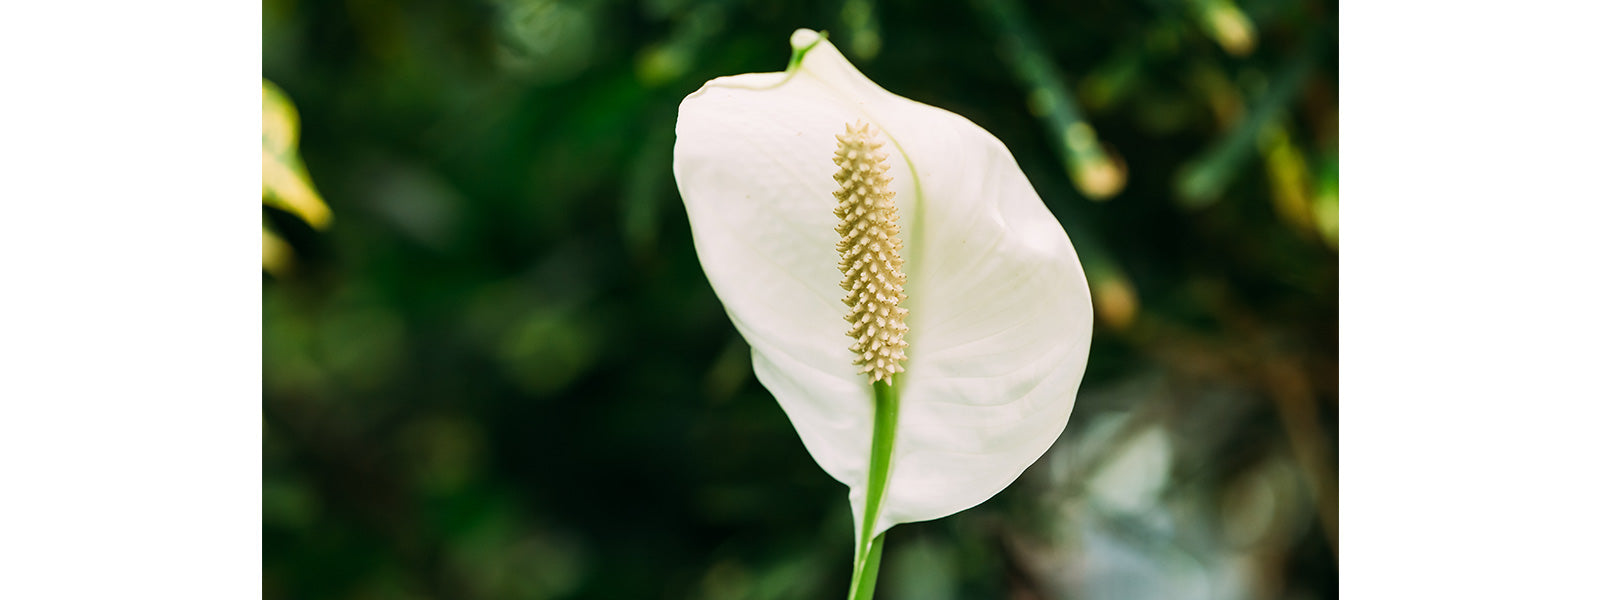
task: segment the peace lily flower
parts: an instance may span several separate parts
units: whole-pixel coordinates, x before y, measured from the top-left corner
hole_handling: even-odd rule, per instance
[[[715,78],[682,101],[673,168],[688,213],[696,249],[709,281],[751,349],[755,374],[781,404],[811,455],[828,474],[848,486],[857,535],[857,579],[875,566],[882,532],[897,524],[936,519],[977,505],[1005,488],[1052,445],[1068,421],[1087,358],[1092,318],[1088,288],[1071,242],[998,139],[961,116],[889,93],[861,74],[820,34],[803,28],[792,35],[793,56],[785,72]]]

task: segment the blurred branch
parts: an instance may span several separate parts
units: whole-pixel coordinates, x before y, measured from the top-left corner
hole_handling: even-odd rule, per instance
[[[332,213],[312,183],[298,152],[300,118],[293,104],[282,90],[270,81],[262,79],[262,204],[291,213],[317,229],[327,228],[332,220]],[[263,268],[275,276],[282,277],[288,274],[294,262],[292,247],[263,220],[262,254]]]
[[[1257,39],[1256,29],[1253,21],[1230,0],[1189,0],[1187,4],[1204,32],[1230,54],[1236,56],[1246,56],[1254,51]]]
[[[1264,382],[1273,399],[1294,455],[1316,504],[1318,515],[1333,553],[1334,561],[1338,561],[1338,505],[1337,478],[1328,456],[1330,445],[1317,421],[1315,410],[1315,396],[1304,370],[1296,359],[1279,355],[1266,363],[1261,369]]]
[[[1093,127],[1084,119],[1063,78],[1056,70],[1015,0],[994,0],[989,2],[975,1],[975,6],[989,22],[999,38],[1001,56],[1027,92],[1030,111],[1043,118],[1048,126],[1051,140],[1063,157],[1064,166],[1075,185],[1085,196],[1095,200],[1108,199],[1123,190],[1127,176],[1126,165],[1101,144]]]
[[[1272,401],[1295,460],[1311,494],[1327,541],[1336,559],[1338,551],[1337,473],[1332,466],[1331,444],[1316,416],[1317,390],[1306,368],[1306,357],[1285,348],[1277,339],[1284,333],[1264,329],[1254,316],[1238,305],[1220,298],[1213,301],[1212,311],[1222,320],[1229,335],[1222,339],[1197,333],[1183,326],[1158,319],[1146,319],[1137,338],[1151,357],[1191,376],[1250,382]]]
[[[1245,120],[1232,128],[1224,137],[1179,171],[1176,186],[1180,205],[1192,209],[1204,208],[1215,203],[1236,175],[1249,151],[1256,142],[1264,127],[1279,117],[1303,87],[1322,51],[1322,35],[1313,35],[1293,58],[1277,72],[1265,96],[1249,111]]]
[[[1274,208],[1279,218],[1291,226],[1296,233],[1309,237],[1315,236],[1317,227],[1314,211],[1311,175],[1304,154],[1292,138],[1288,126],[1280,121],[1269,124],[1258,138],[1259,151],[1265,163]]]
[[[282,90],[270,81],[263,79],[262,84],[262,199],[263,203],[286,211],[299,217],[307,223],[319,229],[326,227],[332,220],[332,213],[312,184],[298,153],[299,119],[295,107]]]
[[[1338,179],[1338,157],[1336,152],[1324,161],[1319,170],[1314,210],[1318,230],[1328,244],[1336,250],[1338,246],[1339,206]]]
[[[1078,87],[1078,92],[1085,108],[1091,111],[1099,111],[1119,104],[1138,87],[1145,58],[1145,40],[1137,38],[1123,41],[1107,60],[1096,66],[1081,78]]]

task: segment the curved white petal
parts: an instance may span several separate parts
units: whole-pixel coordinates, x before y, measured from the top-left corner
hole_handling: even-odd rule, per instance
[[[703,268],[738,330],[751,343],[755,374],[780,402],[813,457],[830,475],[849,486],[859,529],[873,421],[872,388],[852,364],[839,279],[832,153],[845,124],[864,119],[886,133],[905,246],[908,370],[894,379],[900,390],[900,419],[883,510],[873,534],[896,524],[938,518],[974,506],[1006,487],[1056,440],[1068,419],[1087,357],[1092,317],[1087,285],[1070,242],[999,140],[959,115],[890,94],[863,76],[828,42],[803,29],[790,40],[802,59],[787,72],[716,78],[685,99],[679,110],[674,169]]]

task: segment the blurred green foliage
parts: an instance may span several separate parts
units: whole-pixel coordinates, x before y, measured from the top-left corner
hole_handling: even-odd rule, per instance
[[[893,92],[963,114],[1003,140],[1078,246],[1096,298],[1098,331],[1077,409],[1060,443],[1012,487],[982,506],[936,522],[898,527],[887,541],[880,598],[1317,598],[1337,596],[1337,15],[1334,3],[1206,0],[1046,3],[803,2],[535,0],[264,2],[263,71],[299,108],[299,157],[338,221],[320,230],[269,202],[263,218],[295,255],[294,268],[263,275],[264,594],[270,598],[812,598],[841,596],[848,582],[852,536],[844,489],[813,464],[776,403],[750,374],[748,353],[700,272],[670,169],[676,104],[714,76],[783,69],[793,28],[825,29],[862,71]]]
[[[315,228],[325,228],[332,219],[329,210],[311,182],[298,155],[297,140],[299,123],[297,114],[290,100],[270,81],[263,80],[262,93],[262,203],[294,215]],[[264,222],[263,233],[262,263],[264,271],[281,275],[287,274],[292,265],[292,249]]]

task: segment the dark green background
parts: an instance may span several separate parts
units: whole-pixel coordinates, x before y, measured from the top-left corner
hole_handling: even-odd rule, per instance
[[[897,527],[888,535],[879,598],[1325,598],[1337,595],[1337,240],[1324,226],[1337,221],[1337,5],[1321,2],[1241,2],[1260,34],[1251,53],[1229,54],[1200,25],[1215,2],[1166,0],[1034,3],[1006,23],[988,3],[585,1],[265,1],[263,70],[299,107],[305,167],[336,216],[325,232],[269,208],[265,218],[296,250],[295,270],[263,281],[264,591],[267,598],[838,598],[848,585],[851,533],[845,490],[813,464],[778,406],[751,375],[747,352],[700,271],[670,168],[677,103],[712,76],[783,69],[795,27],[823,28],[864,73],[893,92],[963,114],[1003,140],[1078,247],[1091,278],[1100,317],[1078,406],[1059,444],[1010,488],[982,506],[936,522]],[[1127,171],[1127,187],[1109,201],[1086,200],[1069,178],[1047,113],[1031,113],[1028,98],[1039,85],[1013,68],[1024,60],[1044,60]],[[1018,36],[1037,39],[1037,53],[1016,52]]]

